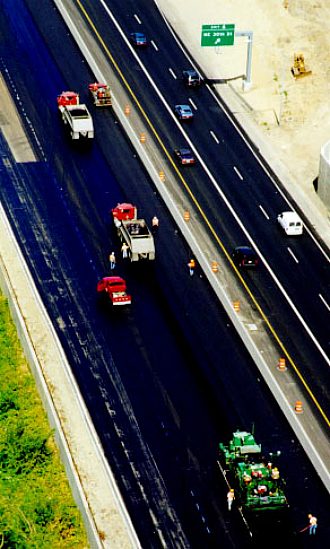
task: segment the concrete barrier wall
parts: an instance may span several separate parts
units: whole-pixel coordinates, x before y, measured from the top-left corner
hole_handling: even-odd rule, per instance
[[[318,193],[320,197],[326,206],[326,207],[330,209],[330,140],[322,146],[320,154],[319,172],[318,181]]]

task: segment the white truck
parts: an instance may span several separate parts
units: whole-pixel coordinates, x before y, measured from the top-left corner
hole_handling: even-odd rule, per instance
[[[57,100],[58,106],[64,125],[69,126],[70,135],[73,140],[76,140],[82,137],[90,139],[94,138],[94,127],[92,118],[85,104],[79,104],[79,95],[74,92],[62,92],[62,94],[58,96]]]
[[[277,221],[279,225],[284,231],[286,235],[290,236],[301,235],[303,232],[303,223],[301,219],[296,212],[290,211],[286,211],[281,213],[277,217]]]
[[[155,250],[154,239],[144,219],[138,219],[136,207],[128,203],[121,203],[111,210],[118,235],[121,241],[126,243],[129,248],[128,254],[131,261],[137,261],[142,259],[155,260]]]

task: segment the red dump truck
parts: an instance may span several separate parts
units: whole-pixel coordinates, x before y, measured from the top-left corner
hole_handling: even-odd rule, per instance
[[[155,248],[153,236],[144,219],[138,219],[136,206],[129,203],[119,203],[116,207],[111,210],[114,223],[117,229],[117,232],[121,242],[126,242],[129,248],[129,256],[132,262],[141,259],[155,260]]]
[[[63,91],[57,98],[57,105],[62,118],[63,123],[69,130],[72,140],[77,140],[81,138],[94,139],[94,127],[92,118],[85,104],[80,104],[79,99],[79,94],[72,91]]]

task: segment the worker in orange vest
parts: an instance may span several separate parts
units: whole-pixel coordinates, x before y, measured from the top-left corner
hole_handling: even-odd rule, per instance
[[[196,265],[196,263],[194,259],[191,259],[188,264],[190,275],[191,276],[193,276],[195,267]]]

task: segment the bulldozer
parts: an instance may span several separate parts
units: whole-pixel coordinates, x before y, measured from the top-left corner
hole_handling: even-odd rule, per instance
[[[304,55],[301,53],[295,53],[294,56],[294,64],[291,70],[292,73],[295,78],[300,78],[311,74],[313,72],[305,67]]]

